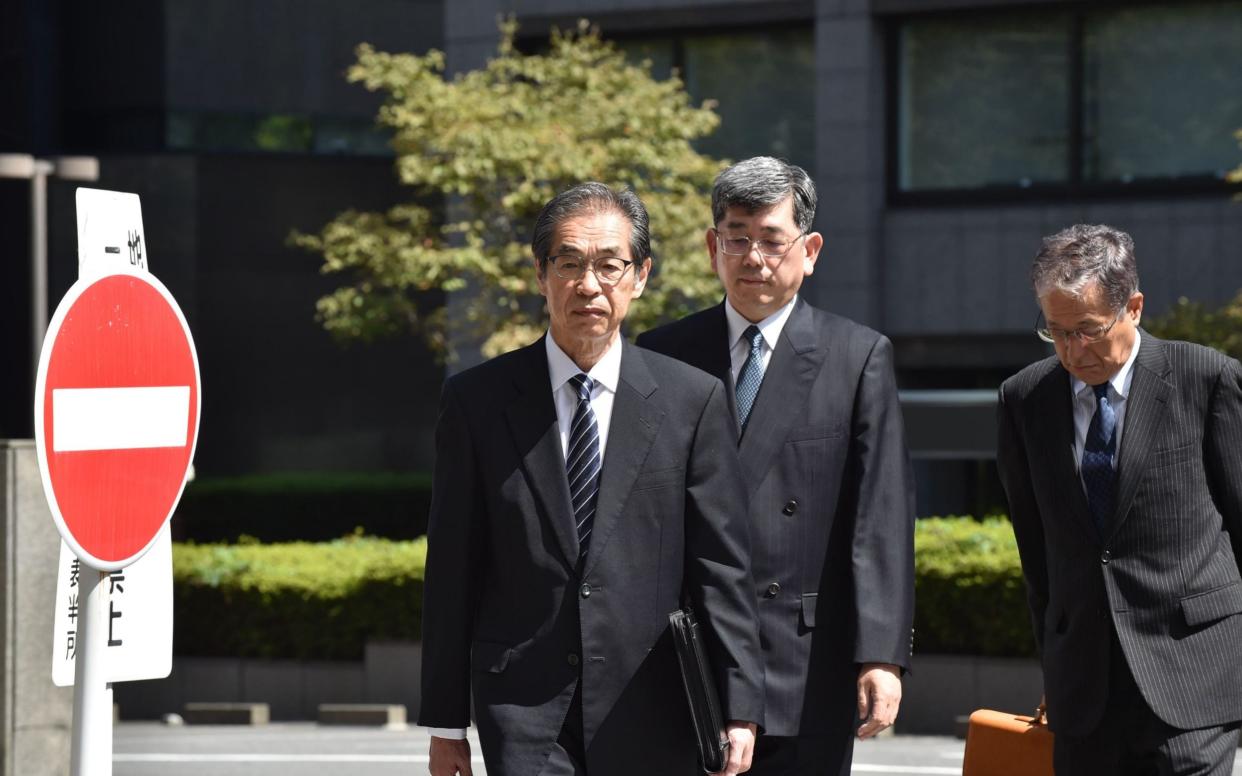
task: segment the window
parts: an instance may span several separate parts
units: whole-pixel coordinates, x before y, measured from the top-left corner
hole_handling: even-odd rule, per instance
[[[688,34],[674,37],[620,39],[617,43],[632,61],[650,60],[656,78],[667,78],[676,67],[694,104],[713,99],[722,122],[713,134],[699,140],[695,147],[702,153],[736,160],[757,155],[771,155],[783,158],[814,173],[814,127],[815,99],[814,38],[809,24],[794,28],[772,28],[755,31]]]
[[[292,114],[272,114],[266,115],[218,112],[171,112],[168,117],[166,133],[167,147],[174,150],[372,155],[391,155],[387,134],[370,119],[338,119]]]
[[[1083,5],[1074,10],[906,18],[896,28],[895,148],[894,183],[898,192],[988,189],[1114,190],[1135,183],[1204,182],[1219,180],[1240,161],[1234,133],[1242,123],[1242,1],[1094,7]]]

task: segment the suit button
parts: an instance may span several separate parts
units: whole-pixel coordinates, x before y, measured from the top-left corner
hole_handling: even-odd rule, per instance
[[[574,653],[569,653],[567,656],[567,661],[568,665],[573,666],[578,666],[580,661],[579,656]]]
[[[581,598],[585,599],[590,597],[591,593],[591,586],[588,584],[583,584],[580,589],[580,594]]]
[[[793,515],[797,511],[798,507],[798,501],[791,499],[784,506],[782,511],[786,515]]]
[[[770,584],[767,588],[765,595],[768,599],[774,598],[781,592],[781,586],[776,582]]]
[[[1101,563],[1106,565],[1110,562],[1111,558],[1111,551],[1106,549],[1101,556]]]

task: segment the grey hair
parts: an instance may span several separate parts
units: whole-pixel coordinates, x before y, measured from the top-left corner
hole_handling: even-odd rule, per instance
[[[531,241],[531,248],[541,272],[545,269],[552,249],[552,244],[557,228],[565,221],[581,215],[614,212],[627,219],[630,225],[629,239],[631,259],[640,263],[650,256],[650,233],[648,213],[640,198],[628,187],[612,188],[600,182],[585,182],[574,186],[556,195],[544,206],[536,220]]]
[[[1051,291],[1058,290],[1080,299],[1087,286],[1096,281],[1113,311],[1120,311],[1138,289],[1138,275],[1133,240],[1127,233],[1106,225],[1077,224],[1043,239],[1042,246],[1032,265],[1031,280],[1037,297],[1042,297]]]
[[[794,221],[801,233],[810,232],[814,221],[817,199],[815,187],[808,174],[800,167],[772,157],[758,156],[736,163],[719,174],[714,183],[712,194],[712,207],[713,223],[718,224],[723,220],[729,207],[739,207],[749,213],[768,208],[792,196]]]

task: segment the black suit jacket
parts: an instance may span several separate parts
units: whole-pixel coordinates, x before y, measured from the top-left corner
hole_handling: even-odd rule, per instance
[[[487,770],[496,776],[537,774],[543,768],[580,680],[587,767],[591,775],[694,772],[695,751],[687,706],[669,636],[667,615],[679,607],[684,590],[704,623],[726,717],[763,724],[761,674],[745,518],[746,496],[720,382],[675,361],[623,343],[619,382],[602,469],[595,525],[584,568],[576,569],[578,545],[543,340],[447,379],[436,434],[437,458],[429,528],[424,603],[421,725],[436,727],[466,727],[470,687]]]
[[[766,731],[772,735],[848,735],[855,717],[858,664],[872,661],[908,666],[913,612],[913,489],[888,340],[876,332],[798,300],[778,339],[739,448],[749,492],[755,580],[765,663]],[[722,379],[729,388],[729,420],[736,425],[727,323],[723,303],[642,335],[639,344],[673,356]]]
[[[1210,349],[1187,343],[1161,341],[1143,332],[1127,400],[1117,468],[1118,505],[1102,537],[1094,526],[1075,462],[1070,376],[1055,357],[1033,364],[1006,381],[1000,389],[998,462],[1020,551],[1037,643],[1041,651],[1050,725],[1055,732],[1086,736],[1098,725],[1107,699],[1111,633],[1115,631],[1131,672],[1152,710],[1168,724],[1188,730],[1242,719],[1242,607],[1242,585],[1237,558],[1242,536],[1242,379],[1238,362]]]

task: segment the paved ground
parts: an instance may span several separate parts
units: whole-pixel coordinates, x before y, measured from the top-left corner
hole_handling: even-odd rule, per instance
[[[427,735],[420,729],[393,731],[364,728],[321,727],[311,723],[281,723],[260,727],[196,726],[176,727],[150,723],[122,723],[115,728],[113,776],[340,776],[419,776],[426,773]],[[964,742],[950,737],[898,736],[858,744],[855,751],[853,773],[898,776],[960,775]],[[475,740],[476,776],[483,776],[484,771]],[[1242,776],[1242,760],[1234,768],[1234,776]]]
[[[427,736],[420,728],[392,731],[364,728],[321,727],[311,723],[281,723],[260,727],[197,726],[171,727],[153,723],[122,723],[115,728],[113,776],[338,776],[343,773],[359,776],[415,776],[426,773]],[[894,736],[856,746],[854,773],[917,776],[960,774],[963,743],[953,738]],[[485,774],[475,741],[476,776]]]

